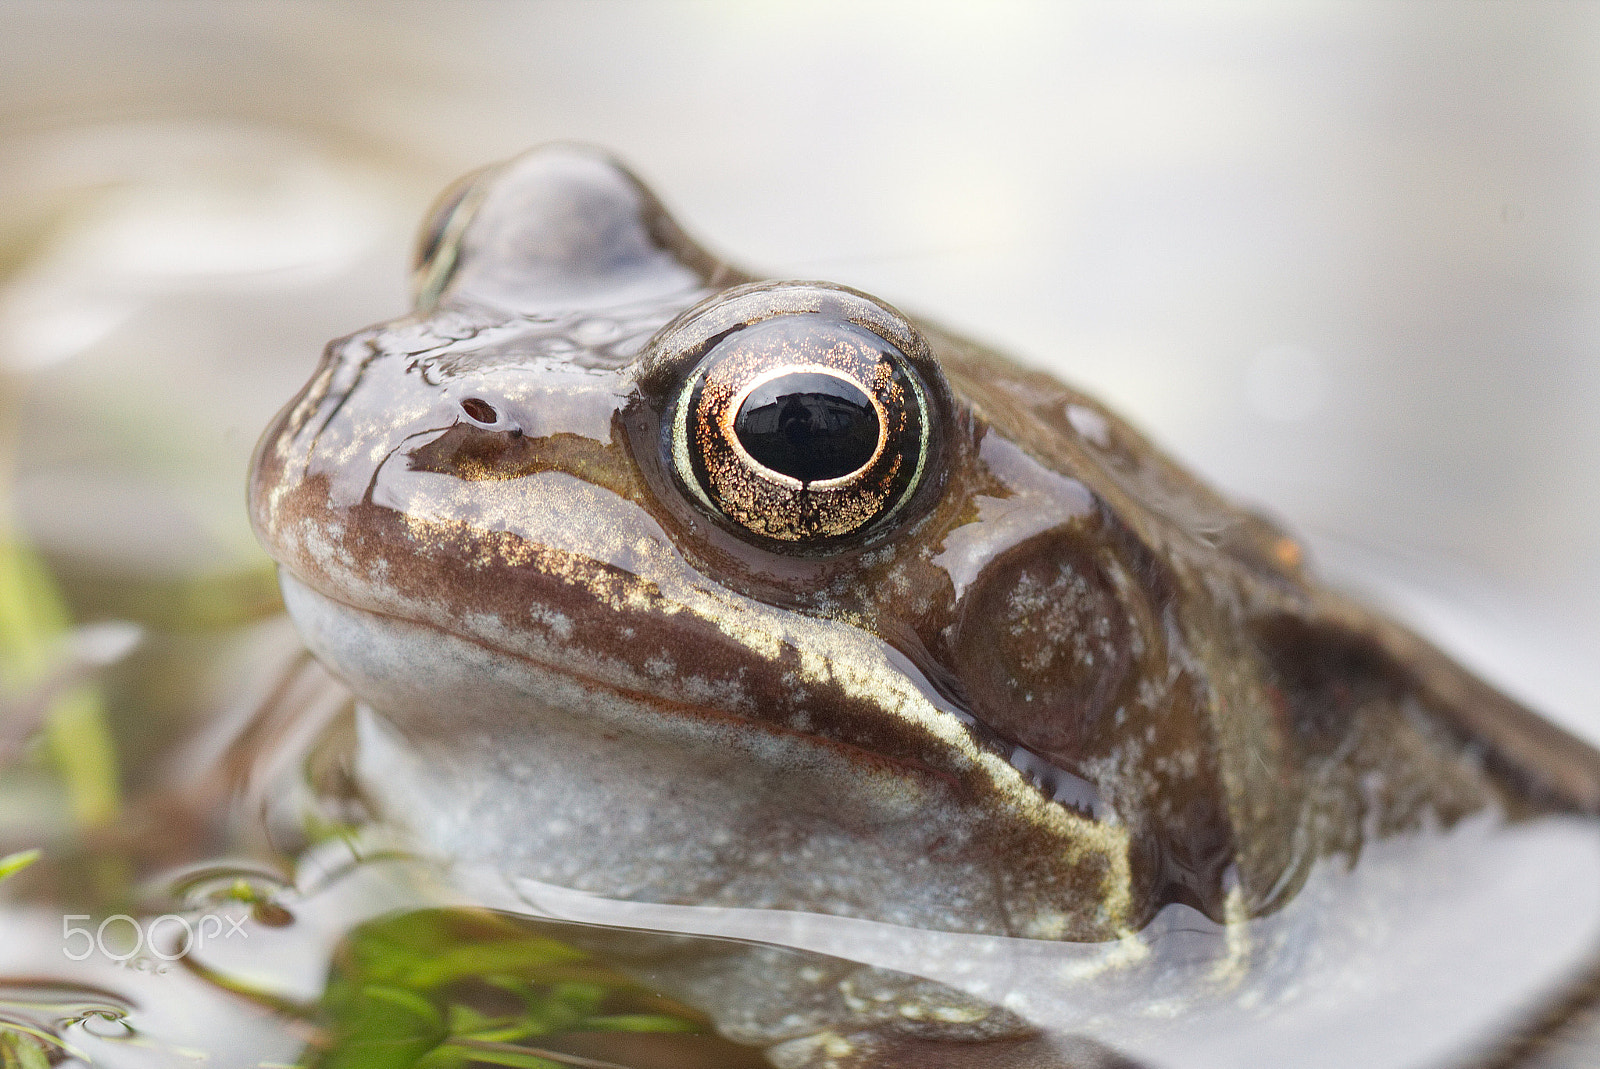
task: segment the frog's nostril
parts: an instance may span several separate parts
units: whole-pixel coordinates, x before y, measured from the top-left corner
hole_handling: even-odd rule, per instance
[[[496,409],[488,403],[478,398],[467,398],[460,401],[460,406],[467,416],[475,422],[487,425],[492,425],[498,422],[500,417]]]

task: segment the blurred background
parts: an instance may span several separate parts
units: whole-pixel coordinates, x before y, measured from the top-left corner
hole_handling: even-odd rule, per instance
[[[133,620],[146,636],[102,696],[127,776],[165,716],[216,706],[238,645],[208,637],[271,624],[273,585],[243,512],[243,475],[256,435],[303,381],[326,340],[403,311],[410,235],[430,198],[453,176],[550,138],[597,142],[621,154],[706,243],[753,268],[850,283],[984,339],[1097,393],[1233,495],[1263,506],[1306,535],[1326,572],[1386,602],[1516,693],[1600,739],[1600,6],[1574,3],[849,3],[168,3],[0,2],[0,525],[10,550],[0,584],[45,591],[37,605],[0,611],[11,681],[44,672],[52,642],[74,621]]]

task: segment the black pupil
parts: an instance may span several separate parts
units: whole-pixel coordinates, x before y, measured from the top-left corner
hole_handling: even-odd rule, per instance
[[[818,373],[795,373],[775,378],[750,391],[734,420],[734,429],[745,450],[764,466],[805,483],[842,477],[862,467],[874,455],[880,435],[879,420],[868,396],[853,384],[831,375]]]

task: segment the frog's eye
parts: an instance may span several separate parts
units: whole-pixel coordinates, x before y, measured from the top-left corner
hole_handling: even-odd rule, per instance
[[[663,449],[678,482],[701,507],[742,535],[810,551],[827,551],[887,528],[930,480],[947,403],[944,383],[920,336],[900,314],[862,294],[825,284],[770,283],[733,289],[687,313],[657,336],[642,379],[664,379]]]

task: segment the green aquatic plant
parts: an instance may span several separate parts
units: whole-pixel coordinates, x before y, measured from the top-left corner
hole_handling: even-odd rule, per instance
[[[50,1061],[46,1049],[46,1039],[34,1029],[10,1022],[0,1021],[0,1069],[49,1069]]]
[[[76,1064],[92,1064],[84,1051],[66,1041],[59,1032],[63,1024],[85,1013],[118,1013],[119,1009],[107,1003],[100,991],[72,985],[38,985],[25,980],[18,982],[0,979],[0,1069],[45,1069],[66,1059],[74,1059]]]
[[[538,1069],[611,1066],[617,1064],[565,1050],[572,1038],[624,1032],[705,1034],[710,1024],[698,1013],[655,994],[577,948],[541,932],[533,923],[481,910],[427,909],[381,918],[351,931],[335,956],[329,981],[315,1012],[320,1029],[303,1062],[311,1069],[454,1069],[476,1064]]]
[[[0,675],[8,701],[25,704],[35,694],[45,694],[40,727],[49,760],[60,775],[73,816],[79,827],[103,827],[115,820],[121,810],[120,779],[116,752],[99,688],[88,682],[74,682],[52,688],[52,678],[73,621],[50,570],[28,544],[0,519]]]
[[[28,867],[40,858],[42,851],[37,848],[15,852],[0,858],[0,882]]]

